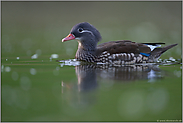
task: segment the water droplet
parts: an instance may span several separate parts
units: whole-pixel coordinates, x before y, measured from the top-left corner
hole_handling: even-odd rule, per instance
[[[173,61],[177,61],[172,57],[170,57],[169,60]]]
[[[4,70],[4,65],[2,65],[1,68],[1,72],[5,71]]]
[[[64,63],[61,63],[60,66],[63,67],[64,65]]]
[[[50,58],[58,58],[60,56],[57,54],[52,54]]]
[[[31,59],[37,59],[38,58],[38,54],[33,54],[35,55],[31,56]]]
[[[174,75],[178,76],[176,77],[181,77],[182,74],[181,71],[179,71],[175,70],[174,73]]]
[[[31,67],[30,72],[33,76],[34,75],[37,73],[36,69],[32,68]]]
[[[57,70],[59,70],[61,68],[57,66],[56,69]]]
[[[6,67],[5,68],[5,72],[10,72],[11,70],[12,69],[8,66]]]
[[[19,57],[16,57],[17,60],[19,60]]]
[[[8,59],[5,60],[8,61]]]

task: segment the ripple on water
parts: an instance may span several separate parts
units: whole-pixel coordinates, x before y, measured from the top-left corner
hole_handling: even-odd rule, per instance
[[[63,67],[64,65],[69,66],[75,66],[80,65],[81,62],[76,60],[77,59],[71,59],[67,60],[63,60],[57,61],[61,63],[60,66]]]
[[[5,72],[10,72],[11,70],[12,69],[8,66],[7,66],[4,68]]]
[[[36,69],[32,68],[31,67],[30,72],[33,76],[34,75],[37,73]]]

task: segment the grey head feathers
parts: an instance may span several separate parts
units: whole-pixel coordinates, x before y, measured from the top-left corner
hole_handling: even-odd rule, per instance
[[[86,37],[90,38],[94,38],[94,41],[99,42],[102,38],[99,31],[92,25],[87,22],[83,22],[78,24],[77,24],[72,28],[70,33],[74,35],[76,38],[77,39],[79,39],[83,37],[83,38]],[[85,39],[86,41],[86,38]]]

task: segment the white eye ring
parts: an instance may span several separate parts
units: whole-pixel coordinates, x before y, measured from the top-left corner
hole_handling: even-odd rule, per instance
[[[79,33],[85,33],[83,32],[91,33],[93,36],[93,33],[92,32],[87,30],[82,30],[84,29],[80,28],[78,30]]]
[[[78,31],[81,32],[84,30],[81,28],[79,28]]]

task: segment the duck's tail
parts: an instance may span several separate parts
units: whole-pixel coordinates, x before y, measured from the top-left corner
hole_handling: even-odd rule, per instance
[[[151,55],[149,57],[149,62],[157,62],[158,58],[166,51],[171,48],[177,45],[178,44],[171,44],[173,45],[169,45],[161,48],[155,48],[152,52],[151,50]]]

